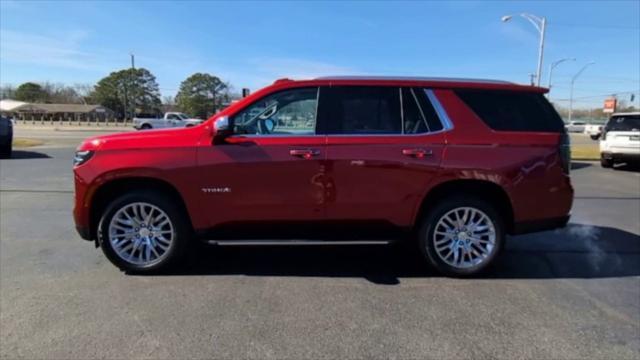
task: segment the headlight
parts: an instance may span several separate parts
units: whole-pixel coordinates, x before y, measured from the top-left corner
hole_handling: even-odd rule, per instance
[[[78,166],[83,164],[89,160],[93,155],[95,151],[84,150],[86,151],[76,151],[73,161],[73,166]]]

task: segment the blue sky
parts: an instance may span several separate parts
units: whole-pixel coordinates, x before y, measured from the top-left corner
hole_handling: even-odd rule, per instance
[[[579,105],[599,104],[605,94],[640,91],[640,1],[496,2],[295,2],[128,2],[84,1],[21,2],[1,0],[0,5],[0,83],[17,85],[25,81],[68,83],[94,83],[112,71],[129,66],[129,53],[135,53],[137,66],[147,68],[156,75],[163,95],[174,95],[181,81],[194,72],[209,72],[231,82],[237,90],[242,87],[259,88],[280,77],[304,78],[317,76],[355,74],[440,76],[494,78],[527,83],[536,66],[539,36],[533,26],[520,17],[504,24],[499,19],[506,14],[526,12],[547,17],[548,23],[543,84],[547,81],[548,66],[552,60],[574,56],[578,61],[561,64],[554,72],[554,99],[568,98],[570,77],[586,62],[596,61],[576,82],[575,94]]]

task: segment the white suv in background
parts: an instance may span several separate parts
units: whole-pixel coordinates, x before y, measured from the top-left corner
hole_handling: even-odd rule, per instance
[[[631,113],[618,113],[612,114],[603,131],[600,143],[601,163],[602,167],[608,168],[619,162],[640,162],[640,112],[633,112]]]

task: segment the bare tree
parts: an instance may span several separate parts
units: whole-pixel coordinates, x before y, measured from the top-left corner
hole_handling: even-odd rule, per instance
[[[8,84],[7,84],[0,86],[0,99],[13,99],[15,96],[15,89],[12,85]]]

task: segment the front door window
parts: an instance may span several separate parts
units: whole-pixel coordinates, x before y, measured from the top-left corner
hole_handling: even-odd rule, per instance
[[[301,135],[315,135],[316,123],[316,114],[318,94],[318,88],[302,88],[283,91],[266,97],[251,105],[232,118],[235,134],[246,135],[286,135],[290,136]]]

